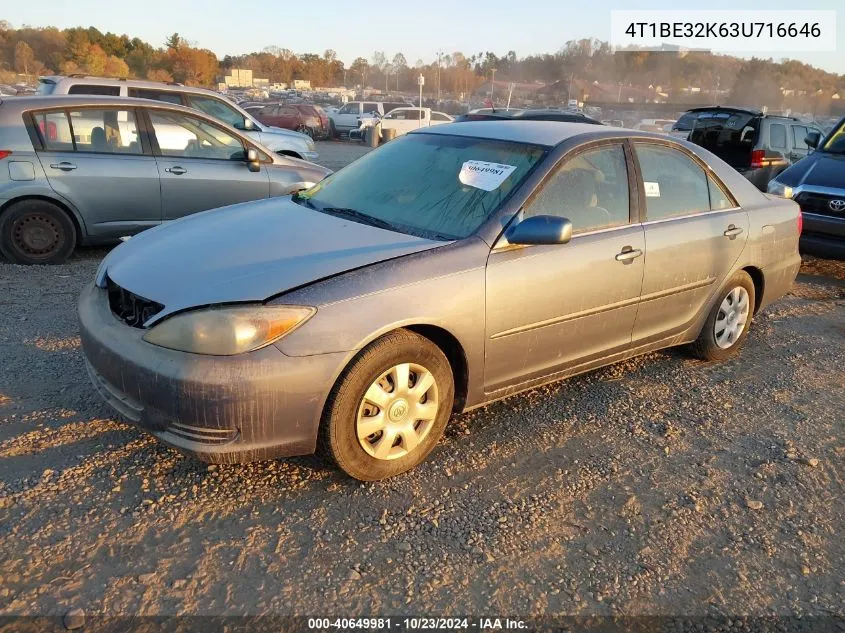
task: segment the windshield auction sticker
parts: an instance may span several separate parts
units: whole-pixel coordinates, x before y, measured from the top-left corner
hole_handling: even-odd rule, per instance
[[[463,163],[459,176],[460,183],[487,191],[492,191],[500,186],[516,168],[515,166],[475,160],[471,160]]]

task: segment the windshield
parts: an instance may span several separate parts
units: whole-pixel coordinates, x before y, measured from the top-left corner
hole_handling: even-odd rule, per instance
[[[545,149],[537,146],[492,140],[433,134],[411,134],[395,140],[352,163],[294,199],[298,202],[328,213],[344,214],[356,220],[431,239],[459,239],[469,236],[493,213],[544,155]]]
[[[843,119],[838,126],[828,137],[822,148],[825,151],[833,153],[845,153],[845,119]]]

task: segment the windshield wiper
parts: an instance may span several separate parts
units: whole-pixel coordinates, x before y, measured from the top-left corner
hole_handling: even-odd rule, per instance
[[[329,214],[346,217],[360,223],[369,225],[397,232],[397,227],[389,222],[366,214],[351,208],[333,207],[322,207],[319,210]]]
[[[291,195],[291,200],[297,203],[312,209],[317,209],[316,205],[311,201],[309,197],[303,196],[300,192],[296,192]]]

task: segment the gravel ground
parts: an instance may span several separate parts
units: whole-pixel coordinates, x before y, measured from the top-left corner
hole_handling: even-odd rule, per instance
[[[390,481],[368,485],[351,481],[313,457],[231,466],[208,467],[178,454],[117,419],[95,395],[85,375],[75,316],[75,299],[107,249],[83,249],[66,266],[25,268],[0,262],[0,614],[60,615],[75,606],[90,614],[260,614],[354,615],[410,613],[443,614],[845,615],[843,513],[845,289],[840,281],[845,263],[824,262],[829,277],[802,277],[790,294],[757,318],[740,358],[723,364],[700,363],[675,350],[652,354],[520,395],[453,419],[440,445],[421,468]],[[324,162],[335,167],[364,150],[358,144],[321,144]]]

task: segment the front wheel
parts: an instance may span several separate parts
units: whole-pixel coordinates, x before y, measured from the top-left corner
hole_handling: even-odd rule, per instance
[[[313,139],[314,135],[313,131],[310,127],[303,125],[302,125],[298,127],[296,131],[302,134],[304,134],[308,136]]]
[[[64,262],[74,250],[76,243],[76,230],[73,222],[65,212],[54,204],[38,199],[30,199],[13,204],[0,217],[0,249],[5,257],[14,263],[23,264],[59,264]]]
[[[399,330],[388,334],[367,346],[344,371],[330,394],[321,423],[320,436],[320,450],[350,476],[360,480],[373,481],[395,476],[416,466],[426,458],[442,435],[451,413],[454,397],[454,382],[449,362],[441,350],[428,339],[407,330]]]
[[[730,279],[710,313],[698,338],[691,346],[693,353],[703,360],[714,361],[726,360],[736,355],[748,334],[755,304],[755,289],[752,279],[745,271],[739,271]]]

